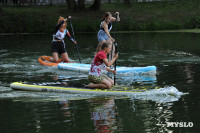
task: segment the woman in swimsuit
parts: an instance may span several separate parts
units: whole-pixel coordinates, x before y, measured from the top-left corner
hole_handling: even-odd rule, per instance
[[[66,28],[67,26],[67,22],[65,22],[69,19],[60,16],[58,20],[58,22],[55,28],[55,31],[53,35],[53,40],[51,46],[52,57],[53,57],[52,61],[56,63],[57,63],[59,59],[58,54],[61,54],[61,60],[64,62],[69,62],[69,59],[68,54],[65,48],[65,44],[64,39],[66,34],[67,35],[71,41],[75,44],[77,44],[76,42],[71,36],[69,32]],[[72,16],[67,17],[70,19],[71,17]]]
[[[106,44],[112,45],[115,40],[110,34],[110,32],[112,28],[112,22],[116,22],[114,21],[118,22],[120,21],[119,12],[114,13],[116,14],[116,18],[111,16],[113,15],[109,12],[106,12],[103,17],[103,19],[100,25],[100,29],[97,36],[99,44],[98,45],[97,50],[96,54],[97,53],[101,50],[101,45],[104,43],[108,43]]]

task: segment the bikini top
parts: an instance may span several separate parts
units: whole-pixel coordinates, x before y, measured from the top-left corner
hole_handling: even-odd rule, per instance
[[[112,24],[113,23],[109,22],[108,27],[108,31],[110,32],[112,28]],[[105,31],[103,27],[102,26],[103,22],[107,23],[104,21],[102,21],[100,25],[100,30],[101,30]]]

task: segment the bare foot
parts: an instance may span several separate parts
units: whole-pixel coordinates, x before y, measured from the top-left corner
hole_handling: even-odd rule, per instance
[[[54,62],[54,60],[51,56],[50,58],[50,61],[53,62]]]
[[[66,87],[67,85],[68,87],[68,83],[64,82],[61,82],[61,85]]]
[[[90,84],[83,86],[86,88],[92,88],[93,84],[94,83],[88,83]]]

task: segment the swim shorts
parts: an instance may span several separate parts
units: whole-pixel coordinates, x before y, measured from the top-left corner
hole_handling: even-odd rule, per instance
[[[54,53],[55,52],[59,54],[62,54],[66,52],[65,45],[62,41],[53,41],[51,45],[51,52]]]
[[[99,30],[97,37],[98,38],[98,42],[105,41],[109,38],[106,33],[102,30]]]
[[[89,78],[90,82],[94,83],[98,83],[96,84],[101,83],[103,83],[101,82],[105,79],[108,79],[109,77],[103,74],[104,75],[98,76],[92,75],[88,75],[88,80]]]

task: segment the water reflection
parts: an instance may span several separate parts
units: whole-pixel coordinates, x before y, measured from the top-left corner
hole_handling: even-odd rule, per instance
[[[188,64],[183,67],[185,67],[184,70],[185,74],[186,72],[187,83],[193,84],[192,83],[194,82],[194,73],[195,73],[193,69],[192,65]]]
[[[81,114],[87,114],[87,111],[90,113],[92,122],[97,132],[118,132],[122,131],[133,132],[133,131],[138,132],[172,132],[174,131],[167,127],[166,123],[168,122],[172,122],[174,117],[173,106],[175,105],[172,103],[153,103],[150,101],[141,101],[130,99],[125,98],[119,99],[117,99],[113,97],[108,97],[110,98],[96,98],[88,99],[87,101],[90,107],[90,109],[88,110],[84,110],[85,112],[81,112]],[[71,123],[74,116],[79,109],[77,109],[81,107],[74,108],[73,112],[71,112],[70,107],[70,101],[60,101],[61,108],[63,116],[65,117],[63,121],[64,122]],[[85,102],[84,106],[87,106]],[[88,119],[87,121],[83,120],[88,123]],[[123,107],[125,106],[126,108]],[[136,125],[134,124],[137,123]],[[141,130],[144,129],[146,130]]]
[[[95,125],[95,130],[99,133],[109,132],[113,132],[116,131],[117,127],[117,119],[116,121],[117,115],[116,110],[115,99],[113,98],[107,98],[109,99],[104,99],[100,101],[101,100],[96,99],[92,99],[88,100],[91,105],[90,106],[91,118],[93,121],[94,127]]]
[[[0,36],[0,41],[1,45],[0,52],[0,97],[1,111],[0,115],[2,120],[0,124],[3,131],[12,132],[80,132],[84,131],[89,132],[99,131],[122,132],[186,132],[196,132],[195,129],[177,128],[170,129],[165,126],[166,122],[177,121],[191,121],[198,125],[199,90],[200,60],[199,54],[200,46],[200,34],[178,33],[135,33],[131,34],[117,34],[117,39],[120,55],[117,65],[130,66],[140,66],[153,65],[157,66],[159,74],[154,77],[139,77],[135,75],[118,76],[117,84],[146,86],[146,84],[152,87],[157,86],[173,86],[182,92],[190,92],[190,94],[184,97],[162,96],[134,96],[131,98],[122,98],[100,97],[88,95],[41,93],[33,92],[12,91],[9,86],[10,82],[19,81],[44,82],[50,82],[65,81],[71,85],[75,84],[86,83],[87,74],[70,72],[42,66],[37,61],[38,57],[45,55],[50,55],[50,47],[51,37],[48,35],[36,35]],[[79,49],[83,63],[90,63],[94,56],[90,53],[96,49],[96,34],[77,34],[77,39],[79,42]],[[69,42],[67,48],[71,58],[77,62],[78,61],[75,49]]]
[[[150,101],[141,101],[126,99],[122,99],[124,100],[118,100],[117,104],[116,105],[118,109],[118,116],[116,117],[120,118],[120,121],[118,121],[118,126],[119,124],[120,129],[123,129],[123,131],[130,132],[173,132],[173,130],[172,130],[166,126],[166,122],[170,122],[173,121],[174,116],[173,109],[173,103],[159,103],[155,104]],[[126,106],[126,108],[123,108],[123,106]],[[123,104],[123,105],[121,104],[122,102]]]
[[[157,79],[160,79],[156,81],[160,84],[176,85],[174,84],[179,85],[180,83],[181,87],[183,85],[190,84],[194,84],[197,80],[200,73],[199,69],[199,65],[197,64],[184,64],[176,65],[174,64],[170,64],[163,67],[162,68],[159,73],[161,74],[157,75]],[[166,77],[168,77],[167,79],[166,81]],[[165,83],[164,81],[165,79]]]
[[[59,101],[60,108],[64,123],[67,123],[68,126],[73,124],[74,122],[78,123],[77,120],[80,119],[79,116],[86,115],[84,116],[90,118],[90,121],[89,119],[85,119],[81,120],[85,124],[87,125],[87,131],[91,131],[91,126],[89,129],[88,124],[90,125],[90,122],[92,122],[94,127],[95,127],[95,131],[100,132],[113,132],[117,131],[117,127],[116,123],[117,123],[116,117],[117,113],[116,112],[115,99],[113,98],[99,98],[101,99],[95,98],[93,98],[86,100],[87,102],[81,104],[80,106],[80,101],[75,101],[67,100]],[[88,105],[86,104],[89,104],[90,108],[89,110],[81,109],[81,106],[83,106],[87,107]],[[77,125],[75,125],[74,124],[75,128],[79,128],[77,123]],[[89,115],[91,116],[87,116],[87,114]],[[83,130],[81,129],[80,129],[78,130]]]
[[[59,103],[61,106],[62,113],[64,117],[69,117],[71,114],[70,109],[69,111],[70,105],[70,101],[68,100],[64,100],[66,101],[59,101]],[[66,120],[63,122],[68,122],[71,120]]]
[[[15,104],[8,102],[8,103],[1,107],[7,106],[8,108],[3,108],[5,116],[1,115],[1,119],[11,121],[15,124],[12,130],[8,131],[13,131],[42,132],[55,132],[53,131],[62,132],[82,132],[80,131],[90,132],[95,130],[97,132],[159,132],[174,131],[166,127],[165,123],[173,121],[175,116],[174,111],[174,103],[156,103],[149,101],[145,101],[135,100],[127,98],[123,98],[117,99],[113,97],[100,97],[98,98],[89,98],[85,100],[67,100],[69,99],[54,102],[36,101],[29,101],[25,102],[25,100],[19,101],[15,101]],[[16,111],[18,111],[17,116],[8,117],[7,113],[11,114]],[[4,110],[13,107],[13,104],[15,108],[11,111],[12,110]],[[13,121],[12,118],[16,118]],[[23,115],[23,119],[21,118]]]

